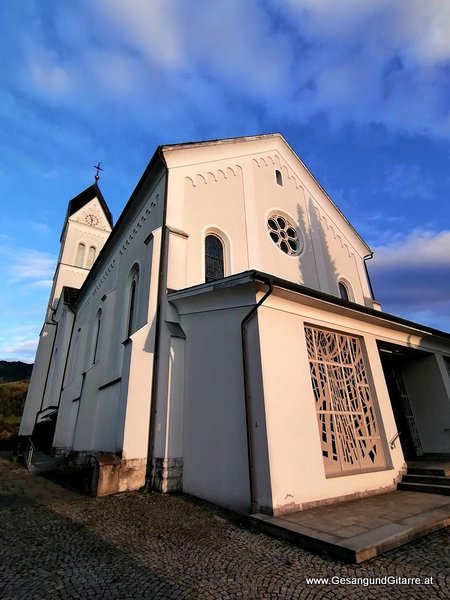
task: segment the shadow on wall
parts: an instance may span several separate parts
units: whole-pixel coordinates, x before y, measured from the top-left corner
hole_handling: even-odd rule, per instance
[[[301,205],[297,202],[297,218],[298,222],[305,232],[305,248],[298,260],[298,265],[300,280],[304,285],[338,296],[338,279],[339,275],[336,269],[336,264],[331,253],[326,233],[321,222],[318,212],[311,197],[308,202],[309,224],[307,216]],[[305,260],[310,252],[309,261]]]

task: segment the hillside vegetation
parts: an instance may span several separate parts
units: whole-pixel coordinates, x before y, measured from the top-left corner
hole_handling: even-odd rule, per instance
[[[14,438],[17,434],[29,385],[26,379],[21,381],[16,381],[0,383],[0,449],[9,449],[12,443]]]
[[[8,361],[0,360],[0,382],[16,381],[25,380],[30,378],[33,365],[19,361]]]

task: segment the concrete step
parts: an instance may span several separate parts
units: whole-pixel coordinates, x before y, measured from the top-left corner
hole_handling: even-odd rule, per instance
[[[32,461],[29,467],[30,472],[38,473],[43,472],[50,471],[56,468],[60,461],[55,457],[46,454],[40,451],[35,451],[33,455]]]
[[[254,514],[249,517],[249,524],[256,529],[296,544],[310,551],[331,556],[344,561],[357,564],[450,525],[450,499],[444,496],[433,494],[422,494],[395,491],[330,505],[322,506],[275,517],[262,514]]]
[[[397,490],[401,491],[418,492],[436,494],[450,496],[450,487],[447,485],[433,485],[421,483],[409,483],[403,481],[397,484]]]
[[[421,467],[416,466],[414,467],[408,466],[407,471],[407,475],[424,475],[435,476],[450,477],[450,468],[444,467],[443,466],[439,467],[431,467],[433,466]]]
[[[450,477],[438,476],[427,475],[419,474],[416,475],[412,474],[407,474],[403,476],[402,481],[404,483],[419,483],[431,485],[446,486],[450,486]]]

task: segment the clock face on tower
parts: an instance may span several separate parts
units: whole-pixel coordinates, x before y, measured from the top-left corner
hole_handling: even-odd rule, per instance
[[[98,217],[95,215],[91,213],[90,213],[85,216],[85,221],[88,225],[93,226],[94,226],[98,225],[99,221]]]

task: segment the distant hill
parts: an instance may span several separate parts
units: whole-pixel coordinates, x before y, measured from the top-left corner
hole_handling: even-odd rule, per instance
[[[28,380],[30,378],[33,366],[33,364],[29,364],[18,361],[0,361],[0,381],[3,382],[24,380]]]

